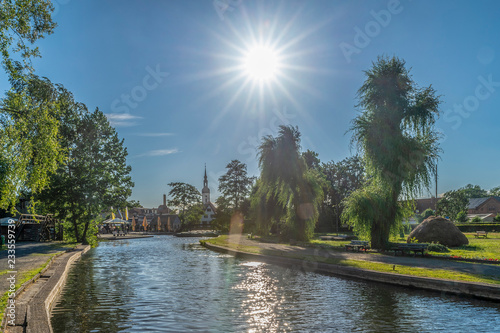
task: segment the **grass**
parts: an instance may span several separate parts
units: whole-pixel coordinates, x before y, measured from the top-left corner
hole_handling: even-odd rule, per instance
[[[285,257],[313,262],[322,262],[326,263],[359,268],[375,271],[393,274],[401,274],[414,276],[435,278],[468,282],[475,282],[495,284],[500,284],[500,277],[485,276],[474,274],[463,273],[451,270],[441,269],[433,269],[398,265],[394,266],[390,264],[379,263],[367,261],[320,257],[316,256],[306,256],[289,253],[284,253],[280,251],[275,251],[265,250],[266,255],[284,256]],[[264,254],[264,250],[257,246],[245,246],[233,243],[228,243],[228,236],[224,235],[216,238],[201,241],[202,243],[206,242],[212,244],[230,248],[236,250],[258,254]],[[311,243],[322,247],[327,246],[332,249],[340,249],[347,242],[339,241],[327,241],[313,240]],[[330,242],[335,244],[330,246]]]
[[[445,253],[433,252],[428,252],[432,255],[441,255],[461,257],[467,259],[496,259],[500,262],[500,233],[488,233],[488,238],[475,238],[473,233],[466,234],[470,244],[456,248],[450,248],[450,251]]]
[[[59,252],[47,254],[41,253],[33,253],[28,256],[49,256],[45,263],[35,269],[25,272],[19,273],[16,279],[16,291],[20,288],[22,284],[23,284],[31,279],[43,270],[48,264],[53,257],[64,251],[59,251]],[[75,247],[78,243],[66,242],[54,242],[49,245],[49,248],[53,250],[63,248],[71,248]],[[0,318],[3,318],[4,314],[7,305],[9,290],[0,297]],[[2,276],[5,275],[10,271],[8,270],[2,270],[0,273],[0,278],[6,278]],[[6,250],[6,245],[1,248]]]
[[[464,259],[484,259],[488,260],[491,259],[500,261],[500,233],[488,233],[488,238],[475,238],[473,233],[465,233],[469,241],[470,244],[455,248],[450,248],[448,252],[437,252],[429,251],[428,253],[434,256],[460,257]],[[344,245],[349,243],[349,241],[328,241],[320,240],[318,234],[316,238],[310,241],[311,246],[327,247],[334,249],[339,249],[344,248]],[[398,237],[392,237],[389,241],[396,243],[406,242],[407,234],[404,238]],[[327,234],[319,234],[323,236]]]
[[[206,242],[215,245],[227,247],[237,250],[245,252],[260,254],[262,254],[262,250],[260,247],[256,246],[244,246],[240,244],[232,243],[228,243],[228,236],[226,235],[222,235],[220,236],[215,238],[204,240],[200,240],[200,243],[204,244]]]
[[[41,272],[49,263],[52,258],[58,254],[62,252],[50,254],[50,256],[44,264],[35,269],[29,271],[23,272],[16,278],[16,288],[15,286],[16,291],[26,282],[33,278],[33,277]],[[0,299],[0,318],[3,318],[4,314],[7,304],[8,299],[9,291],[4,293]],[[0,274],[3,275],[9,271],[0,271]]]

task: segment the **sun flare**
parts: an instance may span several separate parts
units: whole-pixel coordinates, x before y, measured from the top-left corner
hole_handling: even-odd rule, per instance
[[[254,80],[265,81],[271,80],[275,78],[278,73],[280,66],[280,62],[279,57],[276,51],[271,48],[266,46],[259,45],[253,47],[249,49],[244,58],[244,70],[246,74]]]

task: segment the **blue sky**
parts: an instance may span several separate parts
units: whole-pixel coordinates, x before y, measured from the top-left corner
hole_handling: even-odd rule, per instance
[[[37,73],[65,86],[74,93],[76,99],[92,109],[98,107],[107,114],[127,146],[135,186],[132,197],[146,206],[157,206],[169,189],[167,183],[174,181],[187,182],[201,189],[205,162],[213,201],[217,196],[217,180],[225,171],[225,165],[234,158],[246,163],[250,174],[257,175],[256,148],[262,135],[275,135],[280,124],[297,125],[302,135],[302,148],[317,151],[322,162],[341,160],[355,153],[349,147],[350,136],[346,131],[356,114],[356,93],[364,79],[363,73],[379,55],[395,55],[405,60],[419,86],[432,85],[442,97],[442,114],[436,125],[444,134],[442,159],[439,164],[439,194],[472,183],[487,189],[500,185],[499,125],[500,121],[500,41],[498,37],[500,4],[496,1],[297,1],[201,0],[197,1],[131,0],[53,0],[56,7],[54,19],[58,24],[54,34],[39,42],[42,58],[33,62]],[[260,84],[250,79],[241,68],[245,52],[256,43],[267,43],[280,53],[281,69],[274,81]],[[0,73],[0,89],[5,92],[9,87],[5,75]]]

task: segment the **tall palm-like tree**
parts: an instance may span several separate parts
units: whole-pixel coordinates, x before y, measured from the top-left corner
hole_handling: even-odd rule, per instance
[[[323,196],[320,177],[316,171],[308,168],[300,152],[300,133],[297,127],[287,126],[280,126],[278,137],[265,136],[259,148],[259,166],[261,170],[261,185],[265,190],[267,199],[272,198],[282,208],[281,212],[286,212],[287,223],[291,237],[300,240],[308,240],[312,235],[317,218],[318,206]]]
[[[354,193],[348,200],[345,217],[349,219],[359,231],[364,231],[371,236],[372,248],[383,248],[387,245],[391,229],[394,230],[401,218],[402,208],[398,201],[411,199],[430,186],[436,169],[435,164],[439,156],[438,135],[434,128],[435,119],[439,113],[438,107],[440,103],[439,97],[431,86],[424,88],[417,87],[406,68],[403,60],[396,58],[379,57],[371,69],[365,72],[366,80],[358,91],[359,107],[363,112],[353,120],[350,130],[353,134],[352,141],[363,155],[367,166],[367,173],[372,179],[371,185]]]

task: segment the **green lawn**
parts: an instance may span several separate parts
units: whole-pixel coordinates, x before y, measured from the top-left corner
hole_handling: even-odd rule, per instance
[[[450,248],[449,252],[440,253],[436,252],[428,252],[432,255],[452,256],[460,257],[468,259],[496,259],[500,262],[500,233],[488,233],[488,238],[475,238],[473,233],[465,233],[470,243],[467,245],[456,248]]]
[[[500,284],[500,277],[485,276],[473,274],[461,273],[450,270],[446,270],[446,266],[441,269],[430,269],[398,265],[394,266],[390,264],[377,263],[359,260],[348,260],[336,258],[323,258],[315,256],[298,256],[291,253],[284,253],[280,251],[273,252],[266,249],[266,255],[270,255],[283,256],[296,259],[310,261],[319,261],[332,264],[354,267],[393,274],[401,274],[424,277],[428,277],[461,281]],[[212,244],[226,247],[237,250],[251,253],[262,254],[264,250],[257,246],[245,246],[233,243],[228,243],[228,235],[223,235],[215,238],[200,241],[202,244],[206,242]],[[341,248],[347,241],[326,241],[314,240],[310,243],[317,244],[316,246],[328,246],[330,249]]]
[[[488,238],[475,238],[473,233],[465,233],[469,241],[468,245],[463,246],[456,248],[450,248],[448,252],[435,252],[429,251],[428,253],[434,256],[459,257],[467,259],[491,259],[500,261],[500,233],[488,233]],[[319,235],[336,235],[334,234],[317,234],[314,239],[310,241],[311,246],[329,247],[336,249],[344,248],[344,245],[349,243],[349,241],[324,241],[319,239]],[[396,243],[402,243],[406,242],[406,238],[409,235],[405,235],[405,238],[397,237],[392,237],[389,241]]]

